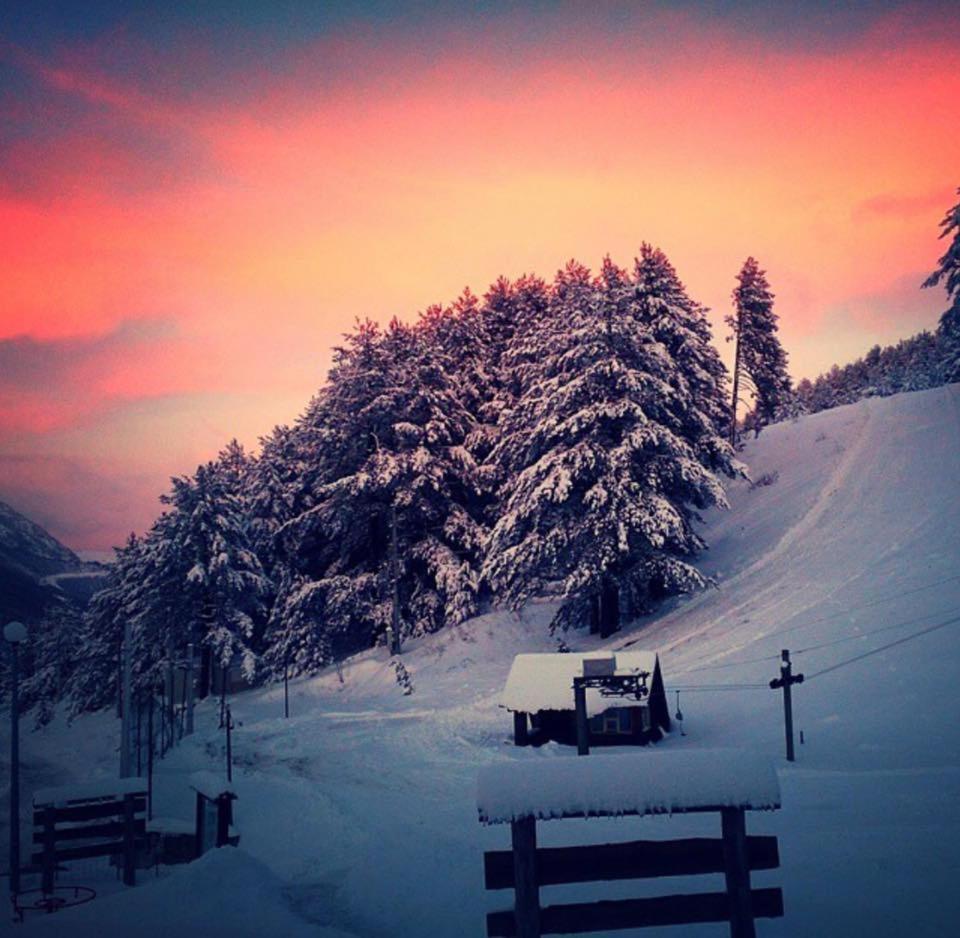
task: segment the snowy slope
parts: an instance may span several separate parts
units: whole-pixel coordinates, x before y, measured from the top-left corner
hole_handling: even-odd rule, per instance
[[[759,935],[934,936],[953,934],[960,904],[955,886],[960,868],[960,698],[955,690],[960,634],[960,385],[865,402],[767,429],[745,452],[753,478],[777,474],[770,486],[733,485],[730,511],[707,517],[705,565],[719,585],[615,636],[606,647],[659,650],[672,709],[678,687],[686,730],[641,753],[653,761],[664,751],[739,746],[776,760],[783,810],[749,817],[750,830],[779,836],[783,868],[754,876],[755,884],[783,886],[787,916],[758,924]],[[553,609],[542,603],[517,616],[495,612],[407,647],[403,658],[415,691],[404,697],[382,648],[348,661],[342,679],[332,672],[291,685],[292,719],[282,718],[282,688],[265,689],[234,698],[237,810],[242,849],[237,886],[212,876],[210,863],[176,875],[208,885],[188,890],[206,928],[208,903],[247,909],[242,892],[258,862],[270,871],[264,908],[276,910],[275,933],[288,931],[291,918],[353,936],[482,935],[484,912],[508,905],[508,893],[483,893],[481,852],[508,843],[504,829],[480,827],[474,800],[479,769],[512,758],[542,765],[569,751],[557,746],[518,750],[510,744],[510,717],[496,705],[514,653],[554,650],[544,627]],[[63,783],[114,770],[115,719],[105,713],[26,736],[27,785]],[[170,912],[166,877],[88,909],[32,922],[22,934],[114,934],[135,913],[183,931],[181,913]],[[199,730],[160,765],[157,785],[159,813],[190,819],[189,772],[216,767],[222,741],[212,701],[199,711]],[[544,822],[540,828],[545,844],[717,834],[706,817]],[[545,903],[716,889],[716,877],[544,889]],[[781,697],[765,685],[775,675],[780,648],[789,648],[807,681],[795,690],[795,713],[805,739],[794,765],[784,762]],[[644,931],[648,935],[720,936],[723,925]],[[599,641],[575,634],[565,638],[577,651],[602,647]],[[74,873],[82,883],[103,875],[95,863]],[[104,879],[102,892],[120,889]]]

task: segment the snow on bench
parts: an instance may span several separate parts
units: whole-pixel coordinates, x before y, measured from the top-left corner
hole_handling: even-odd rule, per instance
[[[657,663],[657,652],[639,651],[623,652],[595,651],[583,653],[530,653],[518,654],[513,661],[501,699],[501,707],[514,712],[535,713],[539,711],[569,711],[574,709],[573,679],[583,674],[584,659],[601,660],[615,658],[616,675],[631,675],[645,672],[652,676]],[[588,690],[587,695],[587,708],[589,717],[616,705],[594,690]]]
[[[768,811],[781,807],[779,783],[771,761],[752,752],[732,749],[668,752],[650,752],[518,760],[487,767],[479,774],[477,804],[482,824],[507,823],[527,816],[542,819],[574,817],[664,814],[735,807]]]
[[[124,779],[110,778],[64,786],[39,789],[33,794],[33,803],[35,807],[62,806],[75,802],[100,800],[132,794],[147,794],[147,783],[145,779],[133,777]]]
[[[214,800],[223,794],[235,794],[232,785],[216,773],[208,771],[199,771],[189,775],[189,784],[196,791],[209,799]]]

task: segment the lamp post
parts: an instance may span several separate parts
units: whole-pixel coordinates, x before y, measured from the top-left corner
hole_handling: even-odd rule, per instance
[[[11,720],[11,771],[10,794],[10,849],[9,853],[10,887],[11,894],[15,896],[19,893],[20,877],[20,831],[19,788],[19,712],[18,691],[19,669],[19,646],[27,637],[27,629],[22,623],[14,621],[8,623],[3,630],[4,638],[10,646],[11,666],[11,694],[10,698]]]

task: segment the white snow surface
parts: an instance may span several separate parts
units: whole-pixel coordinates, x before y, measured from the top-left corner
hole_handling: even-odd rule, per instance
[[[588,658],[610,658],[610,652],[579,652],[546,654],[530,653],[516,655],[512,663],[501,700],[501,706],[511,711],[534,713],[541,710],[569,711],[574,709],[573,678],[583,674],[583,659]],[[645,672],[652,678],[657,657],[655,652],[637,651],[621,652],[615,654],[617,675],[629,675]],[[616,705],[616,700],[601,696],[597,690],[588,689],[586,694],[587,712],[591,716]]]
[[[774,762],[781,791],[781,811],[748,813],[748,833],[778,836],[782,867],[754,874],[753,885],[783,888],[786,915],[757,923],[760,938],[819,935],[871,938],[941,938],[955,933],[960,909],[960,693],[960,385],[866,401],[766,429],[743,453],[753,478],[779,473],[774,485],[730,484],[728,512],[708,512],[702,532],[710,547],[700,566],[718,585],[626,627],[609,641],[571,632],[563,638],[576,651],[658,648],[672,712],[678,687],[684,719],[665,740],[638,754],[650,759],[720,747],[742,748]],[[61,880],[96,886],[94,903],[8,928],[15,935],[204,935],[481,936],[486,912],[509,906],[510,894],[484,892],[482,852],[509,846],[506,828],[478,823],[476,778],[487,765],[531,765],[546,778],[571,749],[550,743],[538,749],[512,746],[511,716],[498,706],[514,655],[557,650],[546,628],[555,606],[534,602],[521,613],[494,612],[406,645],[402,657],[416,691],[404,697],[384,648],[369,650],[335,670],[290,684],[291,717],[284,720],[282,686],[233,696],[237,849],[223,848],[186,867],[139,872],[137,887],[124,889],[104,859],[71,863]],[[30,843],[29,809],[34,790],[116,773],[119,723],[112,710],[30,732],[32,720],[22,722],[23,845]],[[191,821],[196,806],[189,778],[194,771],[223,772],[224,733],[218,729],[219,700],[206,700],[197,707],[197,732],[156,763],[154,815]],[[544,847],[624,840],[719,836],[719,823],[707,813],[544,821],[537,832]],[[722,890],[722,877],[681,877],[548,888],[547,903]],[[785,762],[782,692],[768,689],[784,647],[806,682],[793,688],[798,760]],[[724,925],[645,929],[652,938],[718,938]],[[0,720],[0,826],[7,822],[9,730]],[[581,761],[631,759],[636,750],[593,751]]]
[[[780,788],[772,761],[754,752],[736,749],[657,751],[651,749],[616,757],[601,752],[592,757],[565,757],[552,760],[547,774],[539,763],[515,761],[483,768],[478,778],[477,805],[481,823],[499,824],[530,816],[538,819],[683,813],[707,808],[734,807],[769,811],[780,807]]]

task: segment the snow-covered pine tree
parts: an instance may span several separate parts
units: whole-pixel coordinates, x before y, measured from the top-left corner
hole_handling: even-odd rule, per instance
[[[308,632],[283,639],[287,645],[310,647],[313,653],[335,656],[363,647],[385,633],[391,621],[393,580],[389,552],[395,517],[403,634],[419,634],[461,621],[474,612],[477,585],[475,565],[485,532],[468,511],[475,489],[475,463],[463,445],[475,422],[462,402],[455,367],[443,350],[427,342],[423,331],[394,321],[382,332],[373,323],[361,323],[336,354],[327,389],[327,405],[337,418],[325,447],[338,472],[334,480],[314,491],[315,505],[285,525],[279,536],[294,573],[285,592],[288,619]],[[308,611],[301,615],[297,605],[308,604]],[[327,632],[324,638],[313,633],[316,627]]]
[[[938,261],[937,268],[924,282],[923,287],[935,287],[943,280],[949,305],[941,317],[937,334],[941,345],[941,371],[944,382],[960,381],[960,201],[954,206],[948,210],[940,224],[942,238],[953,235],[952,240],[945,253]]]
[[[252,678],[256,667],[257,630],[267,616],[263,601],[270,591],[270,584],[255,553],[250,547],[240,496],[229,489],[227,474],[213,462],[200,466],[193,477],[173,478],[171,492],[160,499],[171,508],[158,519],[151,533],[161,555],[154,562],[155,577],[149,582],[148,601],[157,610],[177,610],[178,646],[192,640],[208,648],[219,663],[226,665],[239,654],[245,675]]]
[[[778,317],[773,309],[773,296],[764,272],[753,257],[749,257],[737,277],[738,284],[733,293],[735,314],[725,318],[732,331],[731,339],[736,343],[732,402],[730,412],[730,440],[734,441],[736,434],[736,414],[741,385],[748,384],[755,397],[755,412],[754,424],[758,429],[779,419],[781,408],[790,405],[792,397],[791,381],[787,371],[787,356],[778,339]]]
[[[118,680],[124,625],[128,619],[132,622],[137,614],[136,606],[148,574],[148,552],[143,541],[131,533],[123,547],[115,548],[115,559],[109,570],[105,586],[92,597],[81,619],[78,660],[69,680],[71,711],[75,713],[99,709],[117,702],[119,691]],[[142,669],[147,663],[141,658],[138,662]]]
[[[654,338],[665,346],[676,364],[679,379],[684,382],[692,404],[690,413],[697,421],[706,418],[707,423],[686,428],[685,438],[692,442],[705,465],[726,473],[730,470],[731,450],[721,439],[729,420],[727,372],[714,345],[706,308],[689,297],[673,266],[662,251],[644,242],[634,267],[634,280],[640,320],[649,327]]]
[[[572,261],[557,276],[548,313],[538,336],[539,357],[529,359],[520,399],[505,421],[502,440],[494,453],[506,479],[501,516],[490,537],[483,572],[500,596],[517,608],[535,595],[553,592],[565,599],[552,625],[562,627],[584,624],[591,618],[598,598],[612,613],[600,614],[604,630],[615,627],[617,602],[622,598],[635,613],[652,597],[690,590],[705,582],[689,559],[703,545],[692,525],[699,509],[724,501],[722,486],[684,433],[687,426],[709,424],[707,417],[691,418],[696,405],[670,354],[642,320],[634,286],[627,274],[607,260],[596,284],[585,267]],[[722,441],[712,449],[722,453]]]
[[[26,646],[22,651],[21,667],[20,704],[21,712],[35,710],[36,725],[43,726],[51,720],[59,702],[64,699],[71,675],[79,663],[80,645],[80,617],[76,608],[65,600],[50,604],[40,619],[29,631]]]

